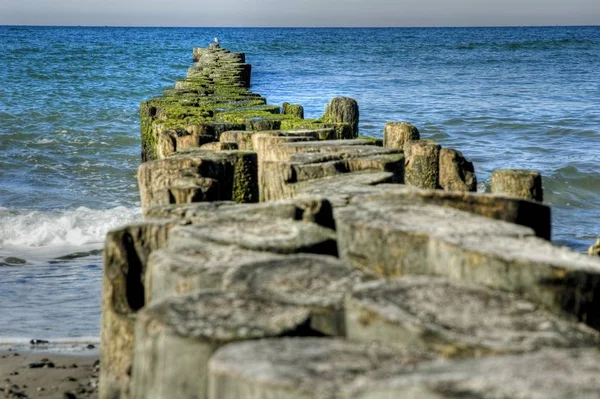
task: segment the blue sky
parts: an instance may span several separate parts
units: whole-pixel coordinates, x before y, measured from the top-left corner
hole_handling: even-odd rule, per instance
[[[130,26],[334,26],[493,26],[516,25],[600,25],[600,0],[372,0],[302,0],[296,1],[274,0],[168,0],[0,0],[0,25],[15,24],[38,25],[107,25]]]

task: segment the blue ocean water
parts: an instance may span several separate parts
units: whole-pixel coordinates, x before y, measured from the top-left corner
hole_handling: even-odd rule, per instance
[[[138,105],[142,100],[158,95],[185,74],[191,63],[191,48],[206,45],[216,36],[229,50],[245,52],[253,68],[253,90],[277,105],[284,101],[303,104],[307,117],[318,117],[331,97],[342,95],[354,97],[360,105],[360,134],[380,136],[386,121],[407,120],[418,126],[423,136],[460,150],[474,163],[482,191],[489,188],[489,177],[493,169],[508,167],[538,169],[544,176],[545,201],[553,207],[553,240],[582,252],[600,233],[600,27],[339,29],[10,27],[0,27],[0,342],[28,338],[77,338],[98,336],[100,307],[101,257],[88,251],[100,248],[107,229],[141,218],[135,173],[140,160]],[[81,256],[64,259],[56,258],[81,251]],[[15,267],[15,257],[28,263]]]

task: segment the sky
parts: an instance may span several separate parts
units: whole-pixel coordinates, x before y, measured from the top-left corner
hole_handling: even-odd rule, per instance
[[[254,26],[264,27],[271,26],[483,26],[558,25],[600,25],[600,0],[300,0],[294,1],[274,0],[46,0],[0,0],[0,25],[83,25],[136,26],[181,26],[204,27]]]

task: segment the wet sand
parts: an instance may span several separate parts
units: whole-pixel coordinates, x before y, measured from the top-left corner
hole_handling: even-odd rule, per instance
[[[54,398],[59,399],[98,398],[98,378],[99,366],[97,348],[66,353],[49,350],[25,350],[16,347],[0,349],[0,398]]]

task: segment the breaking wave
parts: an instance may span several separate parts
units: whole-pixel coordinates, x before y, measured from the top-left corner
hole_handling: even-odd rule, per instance
[[[0,249],[15,249],[59,247],[78,247],[96,244],[100,247],[108,230],[141,218],[141,211],[138,206],[130,208],[122,206],[104,210],[95,210],[83,207],[61,211],[39,211],[13,210],[5,208],[0,208]]]

